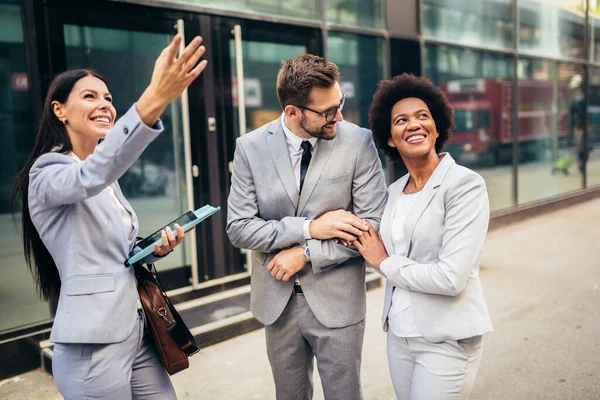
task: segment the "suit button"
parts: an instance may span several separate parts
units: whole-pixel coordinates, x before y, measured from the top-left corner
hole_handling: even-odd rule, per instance
[[[124,127],[123,132],[126,136],[129,132],[128,128],[126,127]]]

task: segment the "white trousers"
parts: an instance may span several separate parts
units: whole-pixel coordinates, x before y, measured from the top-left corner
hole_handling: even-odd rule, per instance
[[[482,356],[483,344],[481,335],[457,341],[449,340],[438,343],[429,342],[423,338],[401,338],[388,331],[387,338],[387,348],[389,368],[396,396],[400,400],[467,400],[473,387]]]

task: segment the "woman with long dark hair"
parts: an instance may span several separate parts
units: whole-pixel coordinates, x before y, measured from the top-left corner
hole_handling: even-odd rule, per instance
[[[53,80],[48,91],[34,149],[17,178],[13,192],[13,204],[20,203],[22,210],[22,230],[26,262],[34,277],[42,299],[58,302],[50,340],[54,342],[53,373],[56,385],[65,399],[175,399],[176,395],[169,377],[144,333],[144,317],[138,298],[133,268],[125,268],[123,262],[131,253],[140,250],[135,247],[138,223],[135,212],[123,196],[117,182],[143,151],[163,130],[159,117],[169,103],[180,95],[206,67],[206,61],[198,62],[204,51],[200,37],[193,40],[179,57],[175,57],[182,38],[178,35],[157,59],[150,84],[136,103],[115,123],[116,112],[105,80],[93,70],[79,69],[63,72]],[[176,225],[177,237],[169,230],[162,232],[162,244],[144,261],[152,262],[167,254],[183,240],[184,232]]]

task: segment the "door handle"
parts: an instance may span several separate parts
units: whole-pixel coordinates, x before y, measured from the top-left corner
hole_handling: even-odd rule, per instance
[[[237,86],[238,108],[239,136],[243,136],[246,132],[246,106],[245,87],[243,65],[242,34],[241,25],[235,25],[232,34],[234,35],[235,45],[236,69]],[[247,273],[252,273],[252,252],[249,250],[242,250],[245,254],[246,266]],[[231,173],[232,171],[232,162],[230,162],[228,166]]]
[[[235,44],[236,70],[237,89],[238,107],[239,136],[243,136],[246,132],[246,105],[243,63],[242,36],[241,26],[236,24],[231,32],[234,36]]]
[[[195,210],[193,184],[194,186],[193,177],[200,175],[196,165],[196,172],[192,166],[190,120],[188,94],[187,87],[182,93],[180,97],[181,101],[181,112],[183,132],[184,147],[185,177],[187,193],[187,206],[188,210]],[[192,285],[195,289],[199,284],[198,271],[198,258],[196,240],[196,230],[193,230],[187,234],[190,236],[188,240],[191,258],[191,275]],[[182,36],[179,49],[179,56],[185,50],[185,28],[183,19],[177,19],[177,33]]]

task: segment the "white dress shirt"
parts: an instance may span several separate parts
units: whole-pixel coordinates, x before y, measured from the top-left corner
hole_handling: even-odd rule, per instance
[[[388,316],[389,328],[394,335],[398,337],[421,337],[416,324],[411,303],[409,290],[398,287],[394,287],[392,297],[392,304]],[[395,206],[392,222],[391,234],[395,255],[407,256],[409,243],[405,236],[404,227],[405,222],[420,193],[412,194],[406,194],[402,193],[399,198]],[[386,264],[387,259],[381,263],[380,267],[382,272],[387,275]]]
[[[295,177],[296,186],[300,191],[300,181],[301,159],[303,154],[303,150],[301,147],[302,141],[308,140],[311,144],[311,154],[313,154],[318,138],[303,139],[294,134],[285,124],[285,114],[283,114],[281,121],[283,130],[284,130],[292,167]],[[306,219],[303,226],[304,240],[313,239],[310,235],[309,228],[310,220]]]

